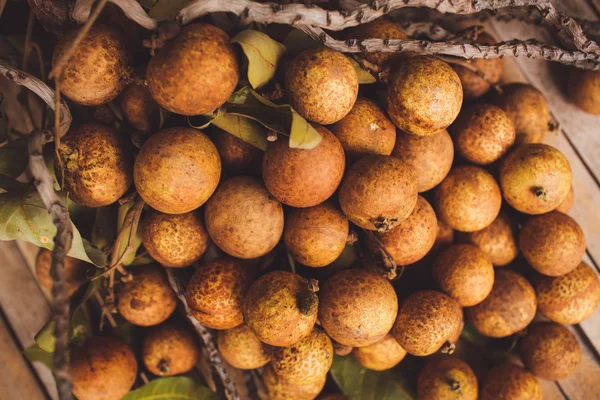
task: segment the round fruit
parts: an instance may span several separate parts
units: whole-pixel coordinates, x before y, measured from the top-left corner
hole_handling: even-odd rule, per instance
[[[173,214],[182,214],[193,210],[205,203],[215,190],[219,182],[221,171],[221,162],[217,151],[213,143],[203,133],[190,128],[167,128],[151,136],[142,147],[136,159],[134,170],[134,182],[137,190],[141,197],[153,208],[164,213]]]
[[[514,271],[503,269],[496,269],[494,284],[491,292],[484,301],[472,307],[466,309],[467,318],[477,331],[487,336],[497,338],[509,336],[522,330],[532,321],[535,315],[537,302],[534,289],[524,277]]]
[[[270,400],[314,400],[322,390],[325,384],[327,376],[326,374],[320,376],[315,380],[306,384],[300,385],[294,385],[287,382],[276,374],[272,366],[268,365],[264,370],[262,376],[263,382]]]
[[[217,129],[214,135],[214,142],[220,157],[223,169],[232,173],[249,174],[256,170],[260,167],[264,153],[258,148],[223,130]]]
[[[316,321],[319,301],[312,284],[298,275],[290,272],[282,271],[273,271],[262,276],[251,285],[248,291],[243,304],[244,320],[255,335],[263,342],[273,346],[291,346],[310,334]]]
[[[465,244],[458,244],[449,247],[441,252],[437,257],[433,265],[432,275],[437,286],[444,292],[457,301],[460,306],[465,307],[469,307],[479,303],[485,299],[490,293],[492,289],[494,281],[494,270],[493,265],[488,256],[476,246]]]
[[[194,335],[186,328],[169,323],[165,323],[158,326],[151,328],[149,332],[143,339],[142,350],[143,361],[147,369],[152,373],[159,376],[170,376],[182,374],[191,370],[199,360],[200,352]]]
[[[224,103],[234,91],[239,79],[239,69],[235,51],[227,34],[220,29],[211,25],[194,23],[184,26],[178,36],[167,43],[149,63],[147,69],[147,76],[148,88],[159,105],[172,112],[184,115],[198,115],[212,112]]]
[[[333,262],[344,250],[348,238],[349,224],[345,216],[331,204],[326,202],[309,208],[291,210],[285,221],[283,237],[287,249],[294,259],[304,265],[312,267],[323,267]]]
[[[567,196],[555,209],[555,211],[559,211],[565,214],[569,212],[573,205],[574,201],[574,193],[573,186],[571,186],[569,190],[569,192]]]
[[[393,368],[404,359],[406,352],[398,343],[392,335],[388,334],[381,340],[373,344],[363,347],[355,348],[353,351],[354,358],[364,367],[372,370],[381,371]]]
[[[449,336],[448,341],[448,342],[452,344],[456,344],[459,340],[464,328],[464,314],[463,309],[461,309],[460,316],[460,321],[453,333]]]
[[[520,354],[523,361],[527,368],[535,375],[544,379],[555,381],[565,379],[574,374],[580,363],[582,355],[581,348],[574,334],[570,332],[567,328],[559,324],[552,322],[540,322],[529,327],[526,336],[520,341],[519,346]]]
[[[454,157],[454,146],[451,137],[445,129],[439,132],[429,136],[422,137],[413,135],[398,131],[395,146],[392,152],[392,156],[399,158],[412,167],[417,181],[417,186],[418,192],[425,192],[437,186],[448,174],[451,168]]]
[[[70,372],[73,379],[73,394],[80,400],[96,400],[119,399],[129,392],[137,377],[137,362],[131,347],[119,338],[98,336],[89,338],[81,347],[71,348],[71,357]]]
[[[417,356],[425,356],[433,354],[441,348],[455,332],[462,319],[462,311],[457,302],[450,297],[440,292],[429,290],[423,290],[415,293],[406,298],[401,304],[392,333],[398,342],[409,354]]]
[[[523,368],[514,364],[506,363],[492,368],[488,373],[482,384],[479,400],[496,400],[500,399],[521,400],[542,400],[542,390],[535,376]]]
[[[397,23],[381,18],[364,24],[348,30],[348,38],[357,39],[368,39],[373,38],[384,39],[407,39],[407,36]],[[363,58],[369,62],[374,64],[383,69],[397,59],[399,55],[392,52],[367,52],[360,55]]]
[[[520,147],[510,153],[504,160],[500,169],[499,181],[505,200],[513,207],[519,211],[529,214],[542,214],[553,210],[565,200],[571,187],[571,170],[569,162],[559,150],[546,144],[528,144]]]
[[[83,284],[89,279],[87,275],[90,265],[78,259],[66,256],[64,261],[65,285],[65,290],[69,297]],[[52,260],[52,251],[44,248],[40,248],[35,259],[35,264],[36,276],[39,284],[50,292],[52,291],[53,281],[50,272]]]
[[[574,270],[582,260],[586,250],[586,242],[582,230],[575,220],[569,216],[559,212],[554,211],[549,213],[529,218],[524,224],[519,235],[519,246],[525,258],[532,267],[542,274],[550,276],[561,276]]]
[[[376,343],[385,337],[392,327],[398,311],[398,302],[396,294],[390,282],[384,278],[362,269],[348,269],[339,272],[327,280],[321,291],[320,297],[319,320],[323,328],[332,339],[342,344],[355,347],[361,347]]]
[[[263,159],[263,179],[269,192],[280,201],[287,205],[300,208],[313,206],[321,203],[331,197],[338,187],[344,174],[345,162],[344,152],[339,140],[327,129],[321,126],[314,125],[315,130],[320,134],[322,139],[314,149],[302,149],[290,148],[287,139],[280,138],[274,142],[269,143]]]
[[[452,169],[446,178],[435,190],[434,197],[434,204],[439,218],[458,231],[469,232],[478,231],[490,225],[497,217],[501,207],[502,199],[499,187],[492,175],[480,167],[472,166],[459,166]]]
[[[128,56],[124,45],[119,35],[113,28],[103,25],[93,25],[75,49],[65,66],[60,81],[61,92],[67,97],[76,103],[88,106],[104,104],[116,98],[124,87],[128,73]],[[52,60],[53,66],[73,47],[75,38],[79,34],[79,30],[74,30],[61,38],[55,47]]]
[[[88,207],[100,207],[113,203],[125,194],[132,182],[132,160],[129,147],[123,138],[114,129],[102,124],[89,123],[70,130],[66,136],[61,139],[58,155],[54,164],[58,182],[64,182],[63,190],[68,193],[69,198],[79,204]]]
[[[569,74],[567,87],[570,100],[577,106],[585,112],[596,115],[600,115],[600,74],[596,71],[589,71],[576,68],[571,68]]]
[[[439,250],[451,245],[454,241],[455,232],[450,226],[443,221],[438,219],[437,222],[437,228],[438,226],[436,238],[432,250]]]
[[[512,262],[517,256],[519,251],[516,236],[516,226],[506,212],[500,212],[497,218],[487,227],[481,230],[464,234],[463,238],[466,242],[474,245],[478,247],[488,256],[495,267],[502,267]]]
[[[417,395],[419,400],[448,400],[452,399],[461,400],[477,400],[478,396],[478,385],[477,378],[468,364],[455,357],[447,356],[438,356],[431,359],[419,373],[417,383]]]
[[[236,368],[246,370],[256,369],[264,366],[272,359],[268,351],[267,346],[259,340],[245,323],[243,323],[234,328],[225,330],[220,330],[216,333],[218,338],[217,343],[219,351],[224,359],[231,365]]]
[[[344,345],[333,340],[332,340],[334,351],[335,354],[339,356],[344,356],[348,355],[352,352],[353,348],[354,347],[350,346]]]
[[[350,112],[357,98],[358,92],[358,76],[352,64],[344,54],[327,48],[312,48],[304,51],[292,59],[286,71],[284,81],[285,91],[291,105],[301,116],[320,124],[331,124],[340,120]]]
[[[136,129],[140,131],[153,133],[159,129],[160,121],[160,110],[158,105],[150,93],[147,87],[134,83],[132,83],[124,89],[120,97],[120,106],[126,120]]]
[[[406,59],[390,79],[387,97],[387,109],[389,117],[396,126],[406,132],[420,136],[432,135],[446,128],[455,120],[461,108],[463,99],[463,92],[459,77],[449,65],[434,57],[423,56]]]
[[[284,216],[282,206],[277,200],[271,197],[261,182],[251,177],[238,176],[224,181],[208,202],[206,207],[205,216],[206,227],[210,236],[217,246],[227,253],[235,257],[246,259],[256,258],[266,254],[276,246],[282,236],[284,225]]]
[[[415,179],[409,166],[400,160],[391,156],[372,155],[363,158],[350,167],[340,187],[339,194],[339,200],[343,212],[353,223],[365,229],[384,231],[391,229],[397,222],[408,218],[415,207],[418,196]]]

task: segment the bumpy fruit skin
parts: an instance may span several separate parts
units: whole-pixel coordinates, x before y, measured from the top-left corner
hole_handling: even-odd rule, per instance
[[[495,267],[500,267],[508,265],[515,259],[519,252],[516,235],[516,226],[507,213],[501,211],[497,218],[487,227],[481,230],[464,234],[461,239],[480,248],[488,256]]]
[[[117,97],[125,85],[125,78],[128,73],[128,56],[124,45],[119,35],[113,28],[103,25],[94,25],[79,44],[67,63],[63,71],[60,87],[62,93],[71,100],[81,105],[92,106],[106,103]],[[75,30],[67,34],[60,39],[55,48],[52,60],[54,66],[61,57],[70,49],[79,30]]]
[[[542,214],[551,211],[560,205],[568,195],[571,185],[572,178],[570,164],[566,157],[557,149],[551,146],[537,143],[520,146],[510,153],[504,160],[500,168],[499,181],[504,198],[512,207],[526,214]]]
[[[298,385],[290,384],[276,374],[272,366],[268,365],[263,372],[262,379],[270,400],[314,400],[322,390],[325,384],[327,376],[326,373],[315,380],[306,384]]]
[[[179,35],[167,43],[148,64],[147,73],[148,88],[159,105],[172,112],[184,115],[197,115],[210,113],[223,104],[233,92],[238,82],[239,76],[239,68],[235,51],[227,34],[217,27],[206,24],[190,24],[182,28]]]
[[[354,358],[364,367],[372,370],[381,371],[392,368],[405,358],[406,352],[398,343],[392,335],[388,334],[382,340],[368,346],[356,348],[352,351]]]
[[[194,334],[187,328],[169,323],[165,323],[158,326],[151,328],[149,332],[143,339],[142,350],[143,361],[147,369],[152,373],[159,376],[170,376],[182,374],[191,370],[195,366],[200,356],[200,352]]]
[[[65,283],[67,295],[71,296],[82,284],[86,282],[88,278],[87,274],[91,266],[83,261],[67,256],[64,262],[64,268],[66,279]],[[49,250],[44,248],[40,248],[37,254],[35,261],[36,278],[41,286],[51,292],[53,283],[50,273],[52,258],[52,252]]]
[[[241,176],[228,179],[222,183],[206,205],[205,220],[208,232],[215,244],[225,252],[235,257],[246,259],[256,258],[268,253],[276,246],[282,236],[284,225],[284,216],[281,203],[270,195],[260,181],[254,178]]]
[[[540,322],[529,327],[526,336],[519,342],[519,351],[522,359],[527,368],[535,375],[543,379],[552,380],[560,380],[565,379],[574,374],[578,367],[582,357],[581,348],[574,334],[570,332],[567,328],[559,324],[552,322]]]
[[[347,218],[336,208],[331,204],[327,202],[308,208],[291,210],[286,218],[283,235],[286,247],[294,259],[304,265],[312,267],[323,267],[333,262],[343,251],[348,238],[349,226]]]
[[[477,331],[487,336],[497,338],[509,336],[524,329],[535,317],[537,302],[534,289],[528,281],[518,273],[504,269],[496,269],[495,274],[495,281],[491,292],[484,301],[475,306],[466,309],[467,318]]]
[[[600,73],[593,71],[581,70],[577,68],[570,68],[567,87],[570,100],[577,106],[585,112],[596,115],[600,115]]]
[[[120,99],[120,106],[124,116],[129,123],[136,129],[143,132],[153,132],[158,130],[160,122],[160,111],[158,105],[150,93],[147,87],[134,83],[132,83],[125,88],[121,94]]]
[[[163,265],[170,267],[185,267],[198,260],[205,252],[210,240],[200,213],[196,211],[177,215],[166,214],[152,210],[145,219],[144,224],[143,244],[151,257]]]
[[[362,228],[372,230],[387,230],[393,227],[397,221],[401,221],[409,217],[416,205],[418,196],[415,178],[409,166],[399,159],[389,156],[372,155],[362,158],[350,167],[340,186],[339,199],[342,210],[349,220]]]
[[[407,36],[397,23],[381,18],[365,24],[362,24],[354,28],[348,30],[347,38],[358,39],[367,39],[371,38],[386,39],[407,39]],[[386,67],[390,64],[397,60],[399,55],[391,52],[369,52],[359,55],[364,59],[382,68]]]
[[[340,120],[350,112],[357,98],[358,92],[358,76],[352,64],[344,54],[327,48],[314,48],[305,50],[292,59],[285,73],[284,84],[286,94],[294,110],[307,119],[324,125],[331,124]]]
[[[128,321],[135,325],[144,326],[150,326],[157,325],[164,321],[172,314],[176,307],[176,297],[168,282],[164,271],[159,266],[145,266],[133,273],[133,279],[129,282],[124,283],[118,288],[117,297],[117,307],[120,314]]]
[[[453,168],[445,179],[436,189],[434,195],[434,207],[439,218],[458,231],[471,232],[483,229],[491,224],[496,218],[500,211],[502,200],[499,186],[491,174],[479,167],[467,165]]]
[[[555,211],[559,211],[565,214],[569,212],[573,205],[574,201],[574,190],[572,185],[567,196],[555,209]]]
[[[391,155],[401,159],[411,166],[417,181],[417,188],[420,193],[430,190],[439,184],[448,174],[451,168],[454,158],[454,146],[451,137],[445,129],[435,134],[423,137],[413,135],[400,131],[397,132],[396,142]]]
[[[214,143],[219,153],[223,169],[229,172],[237,174],[251,174],[260,167],[264,152],[252,145],[223,130],[217,129],[213,137]]]
[[[500,399],[521,400],[542,400],[542,390],[535,376],[522,367],[509,363],[505,363],[497,366],[491,369],[483,381],[479,400],[496,400]]]
[[[396,126],[403,131],[420,136],[432,135],[446,128],[455,120],[461,108],[463,99],[463,93],[460,79],[453,69],[446,63],[434,57],[425,56],[411,58],[402,62],[395,74],[390,79],[387,97],[387,109],[389,117]]]
[[[71,348],[71,363],[70,370],[73,380],[73,394],[80,400],[119,400],[128,392],[135,382],[137,375],[137,363],[134,353],[127,343],[116,337],[95,336],[90,338],[80,347]]]
[[[236,368],[246,370],[254,369],[262,367],[270,362],[271,358],[267,346],[259,340],[245,323],[243,323],[234,328],[217,331],[217,342],[218,348],[223,358],[231,365]]]
[[[267,150],[264,156],[262,170],[264,183],[270,193],[281,202],[287,205],[299,208],[310,207],[321,203],[331,197],[338,187],[343,177],[345,165],[345,156],[341,143],[328,129],[318,125],[312,125],[323,138],[314,149],[302,149],[290,148],[288,140],[281,138],[268,144]]]
[[[123,196],[131,184],[133,164],[129,147],[123,138],[112,128],[102,124],[92,123],[82,125],[69,131],[67,135],[62,139],[58,153],[60,159],[55,159],[55,166],[58,182],[64,182],[63,190],[68,192],[69,198],[79,204],[88,207],[99,207],[111,204]]]
[[[360,347],[373,344],[384,338],[393,326],[398,310],[398,302],[396,294],[392,286],[387,279],[362,269],[349,269],[339,272],[327,280],[320,293],[319,321],[329,336],[334,340],[342,344],[354,347]]]
[[[193,210],[203,205],[213,193],[218,185],[221,173],[221,162],[217,151],[213,143],[203,133],[190,128],[167,128],[151,136],[142,147],[136,159],[134,170],[134,182],[139,195],[153,208],[166,214],[182,214]]]
[[[589,317],[600,304],[600,282],[592,267],[582,261],[576,269],[562,276],[550,277],[539,274],[532,280],[536,293],[539,311],[552,321],[563,324],[577,324]]]
[[[284,271],[274,271],[264,275],[254,282],[248,290],[243,306],[244,320],[255,335],[263,342],[273,346],[291,346],[307,336],[311,333],[317,318],[317,312],[319,300],[309,287],[308,282],[298,275]]]
[[[446,356],[437,356],[431,359],[419,373],[417,383],[417,395],[419,400],[478,400],[478,385],[477,378],[470,366],[456,357]]]
[[[242,305],[244,297],[252,281],[253,276],[251,269],[240,261],[229,257],[215,259],[200,266],[189,281],[186,289],[185,296],[189,307],[195,311],[192,315],[203,324],[214,329],[231,329],[243,323]]]

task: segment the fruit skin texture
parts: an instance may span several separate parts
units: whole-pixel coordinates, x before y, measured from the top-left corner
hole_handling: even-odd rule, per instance
[[[339,199],[342,210],[349,220],[362,228],[372,230],[387,230],[393,227],[396,222],[401,221],[409,217],[416,205],[418,196],[415,177],[407,164],[396,158],[389,156],[372,155],[364,157],[350,167],[340,186]]]
[[[516,227],[507,213],[501,211],[497,218],[487,227],[481,230],[464,234],[462,238],[466,243],[472,244],[478,247],[488,256],[495,267],[500,267],[508,265],[515,259],[519,252],[516,235]]]
[[[567,87],[570,100],[577,106],[585,112],[596,115],[600,115],[600,74],[596,71],[589,71],[570,68]]]
[[[497,338],[509,336],[524,329],[534,319],[537,303],[534,290],[530,283],[521,275],[510,270],[498,269],[495,272],[495,281],[491,292],[484,301],[473,307],[467,308],[465,312],[468,320],[478,332],[490,337]]]
[[[87,275],[90,265],[78,259],[66,256],[64,263],[64,268],[66,280],[65,283],[67,295],[71,296],[81,285],[87,281]],[[52,259],[52,252],[49,250],[44,248],[40,248],[36,256],[35,263],[36,277],[40,285],[47,289],[51,293],[53,282],[50,272]]]
[[[210,240],[201,216],[197,211],[176,215],[166,214],[151,210],[144,222],[143,244],[151,257],[163,265],[169,267],[185,267],[198,260],[206,250]]]
[[[233,92],[238,82],[239,76],[239,68],[235,51],[227,34],[220,29],[212,25],[195,23],[184,26],[178,36],[170,41],[150,61],[147,68],[147,76],[148,88],[159,105],[172,112],[184,115],[198,115],[212,112],[226,101]]]
[[[314,400],[322,390],[325,384],[327,376],[326,374],[311,382],[301,385],[290,384],[276,374],[272,365],[267,365],[263,372],[262,377],[263,382],[270,400]]]
[[[383,339],[376,343],[363,347],[353,349],[353,356],[363,367],[377,371],[383,371],[394,367],[405,357],[406,351],[401,347],[393,336],[388,333]]]
[[[456,230],[466,232],[478,231],[487,227],[495,220],[500,211],[502,199],[499,187],[492,175],[480,167],[466,165],[453,168],[441,184],[434,191],[434,207],[438,217]]]
[[[259,168],[262,162],[264,152],[252,145],[223,130],[217,129],[213,136],[213,140],[219,154],[223,169],[236,174],[250,174],[255,170]]]
[[[571,325],[579,323],[587,318],[593,313],[600,303],[600,281],[590,266],[582,261],[576,269],[564,275],[556,277],[550,277],[539,274],[533,279],[533,285],[536,291],[539,311],[551,320],[558,323]]]
[[[477,378],[468,364],[455,357],[447,356],[437,356],[431,359],[419,373],[417,383],[417,395],[419,400],[477,400],[478,396],[478,385]]]
[[[240,176],[231,178],[223,182],[207,204],[205,212],[205,221],[208,232],[215,244],[225,252],[235,257],[246,259],[256,258],[268,253],[276,246],[283,233],[284,223],[284,215],[282,205],[270,195],[260,181],[251,177]]]
[[[519,246],[529,264],[540,273],[550,276],[561,276],[574,270],[580,263],[585,255],[586,243],[582,230],[575,220],[569,216],[559,212],[553,211],[546,214],[530,217],[524,224],[519,235]]]
[[[160,131],[149,138],[142,147],[137,157],[134,168],[134,182],[139,195],[153,208],[166,214],[182,214],[193,210],[204,204],[213,193],[218,185],[221,173],[221,162],[216,148],[206,135],[193,129],[180,127],[165,129]]]
[[[400,158],[412,167],[417,181],[417,189],[420,193],[430,190],[439,184],[448,174],[451,168],[454,157],[454,146],[451,137],[445,129],[435,134],[423,137],[413,135],[400,131],[397,132],[396,142],[392,152],[392,156]]]
[[[269,143],[263,159],[263,179],[266,187],[273,196],[286,205],[299,208],[310,207],[321,203],[331,197],[338,187],[343,177],[345,165],[345,156],[341,143],[328,129],[318,125],[312,125],[323,138],[314,149],[302,149],[290,148],[288,140],[280,138],[274,142]]]
[[[182,374],[191,370],[197,362],[200,356],[200,352],[194,336],[191,331],[183,327],[169,323],[165,323],[158,326],[151,328],[150,332],[144,337],[142,347],[143,362],[148,370],[152,373],[159,376],[170,376]]]
[[[520,146],[510,153],[504,160],[500,168],[499,181],[504,198],[512,207],[526,214],[542,214],[551,211],[560,205],[567,198],[571,185],[571,170],[569,162],[559,150],[551,146],[537,143]]]
[[[217,331],[217,343],[219,351],[224,359],[231,365],[236,368],[246,370],[254,369],[262,367],[270,362],[271,358],[267,346],[259,340],[245,323],[243,323],[234,328]]]
[[[566,214],[569,212],[573,205],[574,201],[574,193],[573,186],[571,186],[569,192],[567,196],[555,209],[555,211],[559,211]]]
[[[535,376],[525,369],[519,366],[509,363],[505,363],[497,366],[491,369],[483,381],[480,394],[479,400],[542,400],[542,390]]]
[[[80,347],[71,348],[71,363],[70,370],[73,380],[73,394],[80,400],[119,400],[128,392],[135,382],[137,375],[137,363],[134,353],[127,343],[116,337],[95,336],[90,338]]]
[[[375,38],[384,39],[407,39],[407,36],[397,23],[380,18],[365,24],[362,24],[348,31],[348,38],[361,39]],[[380,52],[369,52],[360,54],[360,56],[369,62],[383,68],[392,63],[398,59],[399,54]]]
[[[128,58],[126,49],[118,33],[111,27],[97,24],[91,27],[89,31],[78,46],[66,65],[63,71],[60,88],[62,93],[74,102],[82,105],[91,106],[107,103],[117,97],[125,85],[125,78],[128,73]],[[53,67],[72,45],[79,30],[74,30],[61,38],[55,47],[52,60]]]
[[[469,307],[478,304],[488,296],[492,289],[494,281],[494,270],[493,265],[487,255],[477,247],[469,244],[458,244],[449,247],[441,252],[436,259],[433,265],[432,275],[437,286],[444,292],[456,300],[461,307]]]
[[[459,77],[449,65],[434,57],[425,56],[411,58],[402,62],[395,74],[390,79],[387,97],[387,109],[389,117],[396,126],[403,131],[420,136],[432,135],[446,128],[455,120],[461,108],[463,99],[463,92]]]
[[[94,123],[89,123],[70,130],[62,140],[58,152],[61,164],[55,159],[55,166],[58,182],[64,182],[63,190],[67,191],[70,199],[81,205],[89,207],[99,207],[111,204],[123,196],[131,184],[133,163],[128,145],[123,138],[114,129],[102,124]]]
[[[352,64],[344,54],[327,48],[314,48],[305,50],[292,59],[285,73],[284,82],[285,91],[291,106],[302,116],[311,121],[326,125],[339,121],[349,113],[357,99],[358,91],[358,76]]]
[[[552,322],[543,322],[532,325],[528,329],[527,335],[519,342],[519,352],[524,363],[529,370],[535,375],[541,378],[554,381],[565,379],[574,374],[581,361],[581,348],[575,336],[565,327],[559,324]]]
[[[326,202],[309,208],[291,210],[285,221],[283,237],[287,249],[294,259],[304,265],[312,267],[323,267],[333,262],[343,251],[348,238],[349,226],[347,218],[336,208],[331,204]]]
[[[160,121],[160,110],[158,105],[150,93],[147,87],[133,83],[125,88],[121,94],[120,99],[120,107],[126,120],[136,129],[143,132],[153,132],[159,129]]]
[[[294,273],[283,271],[273,271],[262,276],[252,284],[247,293],[243,303],[244,320],[259,340],[270,345],[280,347],[293,345],[311,333],[317,318],[317,312],[319,300],[314,292],[310,290],[308,282]]]

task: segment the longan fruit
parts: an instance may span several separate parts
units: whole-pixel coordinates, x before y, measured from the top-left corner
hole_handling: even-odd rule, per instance
[[[303,385],[295,385],[287,382],[276,374],[272,365],[267,365],[263,372],[262,377],[263,382],[270,400],[314,400],[322,390],[326,381],[327,375],[320,376],[315,380]]]
[[[574,190],[572,185],[569,190],[569,192],[567,196],[555,209],[555,211],[559,211],[566,214],[570,211],[573,205],[574,201]]]
[[[217,333],[217,343],[219,351],[226,362],[238,369],[247,370],[256,369],[262,367],[271,361],[271,356],[268,350],[268,346],[259,340],[244,322],[236,327],[225,330],[219,330]]]
[[[132,83],[125,88],[121,94],[120,99],[120,107],[126,120],[137,130],[144,132],[152,133],[159,129],[160,121],[160,110],[158,105],[150,93],[147,87],[136,83]]]
[[[231,173],[248,175],[259,169],[262,162],[264,152],[260,149],[223,130],[216,128],[213,136],[213,140],[220,157],[223,169]]]
[[[600,115],[600,73],[597,71],[590,71],[577,68],[570,68],[568,76],[568,84],[567,82],[568,95],[571,101],[579,108],[588,113],[595,115]]]
[[[384,338],[377,342],[367,346],[354,348],[352,353],[357,362],[364,367],[376,371],[381,371],[393,368],[404,359],[406,352],[398,343],[392,335],[388,334]]]
[[[495,267],[500,267],[508,265],[515,259],[519,252],[517,237],[516,226],[509,215],[505,212],[501,211],[497,218],[487,227],[481,230],[464,234],[461,238],[466,242],[472,244],[478,247],[488,256]]]
[[[169,323],[165,323],[151,328],[144,338],[142,345],[142,353],[144,365],[152,373],[159,376],[170,376],[182,374],[191,370],[197,362],[200,356],[200,351],[197,344],[196,339],[190,330],[184,327]]]
[[[419,400],[478,400],[478,383],[477,378],[470,366],[461,360],[455,357],[441,355],[430,359],[425,366],[419,373],[417,383],[417,395]]]
[[[332,340],[334,351],[335,354],[339,356],[344,356],[348,355],[353,351],[353,347],[351,346],[344,345],[333,340]]]
[[[535,376],[525,369],[519,366],[509,363],[505,363],[492,368],[488,373],[482,383],[479,400],[496,400],[500,399],[521,400],[542,400],[542,390]]]
[[[65,290],[70,297],[76,290],[87,281],[88,277],[87,274],[90,269],[90,265],[78,259],[66,256],[64,262],[65,284]],[[51,293],[53,284],[53,280],[50,273],[52,260],[52,251],[45,248],[40,248],[36,256],[35,263],[35,267],[36,277],[40,285],[46,289]]]
[[[383,39],[407,39],[407,35],[405,33],[397,23],[381,18],[379,18],[370,22],[362,24],[348,30],[348,38],[357,39],[368,39],[372,38]],[[368,52],[360,54],[360,56],[369,62],[383,68],[387,67],[399,58],[399,54],[391,52]]]

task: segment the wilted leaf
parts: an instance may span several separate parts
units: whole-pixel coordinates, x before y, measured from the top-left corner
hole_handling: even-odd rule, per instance
[[[190,0],[157,0],[148,13],[150,17],[160,21],[170,20],[174,20],[179,12]]]
[[[250,144],[264,151],[265,151],[267,146],[266,131],[261,125],[250,119],[235,115],[229,114],[221,108],[217,110],[214,114],[198,116],[193,117],[194,121],[188,118],[188,124],[192,127],[200,130],[205,128],[212,124]]]
[[[0,174],[8,176],[12,178],[16,178],[24,171],[27,166],[28,160],[28,152],[27,148],[28,138],[27,136],[22,136],[14,140],[10,141],[0,148]],[[0,132],[2,130],[2,118],[0,120]],[[0,137],[3,135],[0,133]]]
[[[135,235],[133,245],[132,243],[133,250],[127,257],[123,259],[122,264],[126,266],[130,264],[135,257],[136,253],[140,246],[142,242],[142,230],[140,226],[138,226],[138,229]],[[117,228],[117,232],[121,231],[127,212],[134,206],[135,202],[131,201],[119,207],[118,211]],[[127,239],[129,236],[131,231],[131,227],[126,227],[124,230],[124,234],[126,239],[121,242],[118,254],[120,258],[125,251],[127,247]]]
[[[175,399],[182,400],[209,400],[216,399],[216,395],[206,387],[196,382],[192,379],[187,377],[171,377],[167,378],[160,378],[153,381],[136,390],[130,392],[120,400],[171,400]]]
[[[278,42],[272,39],[267,35],[261,32],[253,30],[244,30],[236,35],[232,40],[232,43],[236,43],[240,45],[248,60],[248,80],[251,86],[256,89],[266,84],[272,79],[276,72],[279,63],[286,50],[285,46]]]
[[[132,262],[127,265],[131,267],[138,266],[150,264],[155,262],[155,260],[147,254],[142,254],[144,255],[138,255]]]
[[[369,72],[362,67],[357,61],[349,57],[348,58],[350,62],[351,62],[354,67],[355,71],[357,72],[359,85],[360,84],[368,84],[375,83],[377,79]]]
[[[53,361],[53,353],[45,351],[38,346],[38,344],[34,344],[23,351],[28,360],[32,362],[37,361],[42,363],[47,366],[50,370],[54,372]]]
[[[50,353],[54,352],[55,348],[54,325],[54,320],[50,320],[35,336],[35,340],[37,344],[40,348],[46,352]]]

